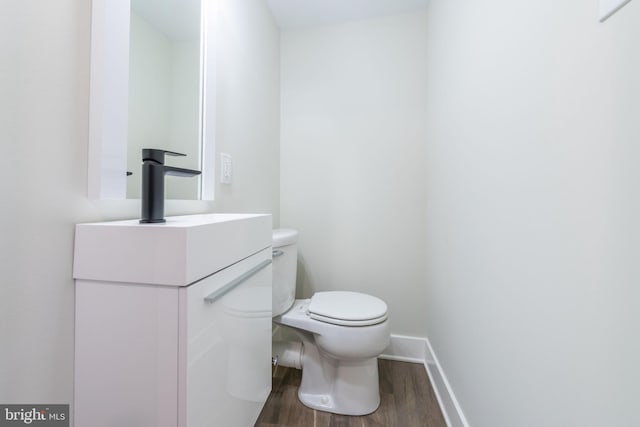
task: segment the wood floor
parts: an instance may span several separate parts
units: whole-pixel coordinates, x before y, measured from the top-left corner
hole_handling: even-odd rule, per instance
[[[298,401],[297,391],[301,378],[301,371],[291,368],[278,367],[275,372],[272,391],[254,427],[403,427],[447,427],[427,375],[422,364],[418,364],[383,360],[379,360],[379,369],[381,404],[377,411],[366,416],[357,417],[332,414],[308,408]]]

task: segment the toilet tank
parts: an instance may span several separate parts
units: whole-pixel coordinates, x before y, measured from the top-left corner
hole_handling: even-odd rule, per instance
[[[298,231],[291,229],[277,229],[272,232],[273,263],[272,270],[273,274],[272,313],[274,317],[286,312],[293,304],[295,297],[296,278],[297,266],[297,245]]]

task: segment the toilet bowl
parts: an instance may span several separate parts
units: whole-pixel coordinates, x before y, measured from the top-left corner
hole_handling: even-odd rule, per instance
[[[332,413],[348,415],[365,415],[376,410],[380,402],[377,358],[389,344],[390,334],[387,307],[382,299],[362,293],[342,291],[318,292],[308,299],[294,300],[297,256],[297,230],[281,229],[273,231],[273,319],[276,324],[290,328],[302,342],[274,344],[274,350],[287,355],[279,364],[302,369],[302,379],[298,394],[300,401],[308,407]]]

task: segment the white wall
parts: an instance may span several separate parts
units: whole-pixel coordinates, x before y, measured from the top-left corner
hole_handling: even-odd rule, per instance
[[[300,230],[299,249],[300,255],[298,289],[300,295],[308,297],[315,291],[332,290],[362,291],[381,297],[388,303],[393,333],[426,336],[424,308],[424,243],[425,189],[424,152],[426,100],[426,13],[418,13],[298,30],[283,31],[281,37],[281,226]]]
[[[597,1],[500,1],[432,0],[428,20],[428,125],[425,172],[427,203],[427,292],[426,301],[429,338],[472,427],[552,426],[640,426],[637,402],[640,378],[638,326],[640,322],[640,168],[640,3],[632,2],[604,24],[597,23]]]
[[[138,217],[140,201],[88,201],[87,196],[87,168],[90,8],[90,1],[63,0],[48,2],[32,0],[9,0],[0,3],[0,136],[3,170],[0,191],[3,200],[0,221],[0,403],[73,403],[74,289],[71,275],[74,224],[79,222]],[[216,202],[168,201],[167,215],[212,211],[272,212],[277,226],[279,207],[278,85],[279,49],[278,31],[261,1],[256,0],[235,1],[231,3],[244,12],[237,18],[250,20],[252,31],[243,38],[246,48],[262,52],[255,62],[263,73],[243,71],[247,50],[227,53],[224,59],[239,68],[232,85],[221,73],[219,85],[228,88],[218,100],[218,109],[224,120],[220,140],[223,148],[235,154],[237,181],[226,191],[218,191]],[[245,99],[250,95],[254,101],[251,105],[236,105],[236,99]]]
[[[216,151],[233,155],[233,184],[216,184],[216,196],[223,210],[249,211],[257,206],[267,205],[277,221],[279,217],[280,113],[280,47],[279,32],[267,7],[263,0],[217,0],[220,13],[218,46],[217,89],[217,112]],[[219,158],[216,156],[216,167],[219,172]]]

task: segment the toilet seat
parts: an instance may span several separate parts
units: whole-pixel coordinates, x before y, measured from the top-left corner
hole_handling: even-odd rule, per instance
[[[327,292],[318,292],[313,295],[307,308],[308,314],[311,319],[340,326],[369,326],[384,322],[388,316],[386,303],[377,297],[361,293],[345,291],[331,291]]]

